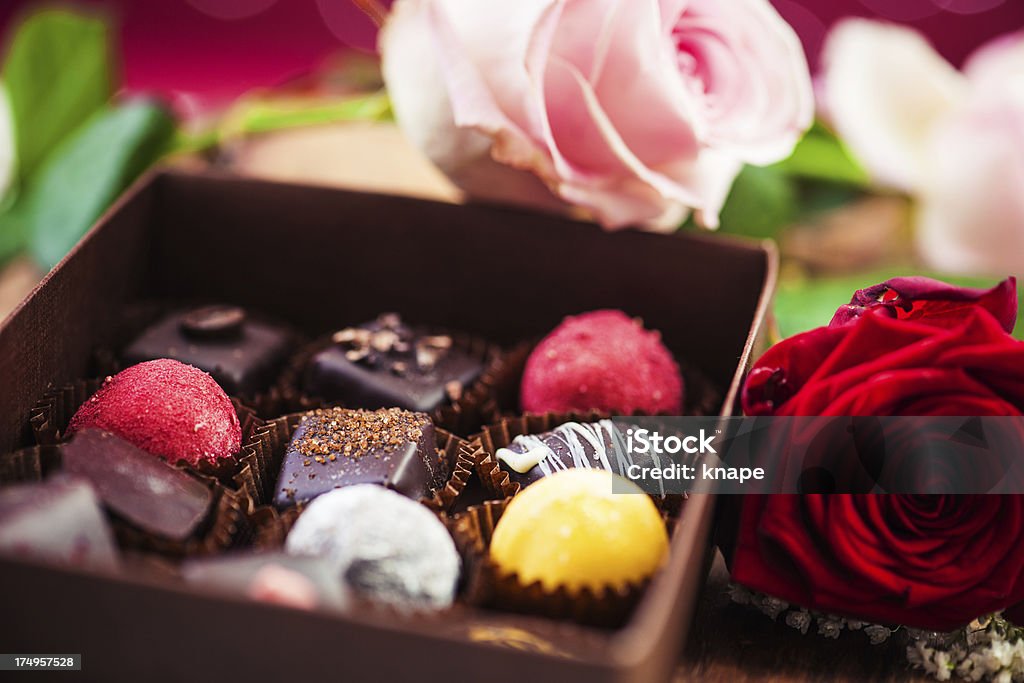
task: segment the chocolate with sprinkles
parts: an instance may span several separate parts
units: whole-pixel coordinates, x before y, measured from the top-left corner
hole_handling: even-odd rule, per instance
[[[307,501],[330,490],[358,483],[372,483],[387,486],[413,499],[428,496],[439,483],[440,470],[433,425],[427,415],[396,408],[373,410],[331,408],[312,411],[304,415],[294,433],[285,453],[275,495],[275,504],[281,508]]]

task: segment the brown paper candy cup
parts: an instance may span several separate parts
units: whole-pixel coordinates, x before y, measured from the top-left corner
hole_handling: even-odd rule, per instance
[[[287,447],[306,411],[282,416],[262,423],[253,430],[250,440],[242,445],[245,457],[259,463],[262,470],[272,474],[263,481],[265,488],[260,492],[261,502],[266,503],[273,498],[276,479],[279,474]],[[450,487],[457,492],[462,490],[457,482],[452,482],[452,475],[459,462],[460,454],[469,451],[469,443],[442,428],[435,426],[438,466],[433,496],[420,501],[435,511],[453,494],[444,492]]]
[[[249,522],[253,536],[253,547],[260,551],[279,550],[284,547],[285,541],[289,532],[302,511],[303,506],[299,505],[280,511],[270,504],[258,508],[249,515]]]
[[[485,364],[480,377],[447,404],[435,410],[431,416],[435,425],[460,436],[467,436],[495,418],[497,413],[497,404],[494,392],[498,383],[506,381],[505,367],[500,349],[478,338],[469,335],[453,333],[451,337],[454,345],[482,359]],[[277,389],[285,410],[292,412],[302,412],[314,409],[335,406],[358,408],[361,406],[345,406],[340,402],[332,402],[306,393],[303,389],[303,380],[306,369],[315,355],[332,344],[331,335],[319,338],[301,348],[292,358],[283,372]]]
[[[0,486],[8,484],[27,482],[38,482],[59,467],[60,457],[58,446],[34,446],[9,453],[0,456]]]
[[[496,419],[520,414],[520,392],[522,379],[527,361],[538,340],[534,340],[518,344],[503,354],[492,375],[492,392],[495,398],[498,413]]]
[[[80,380],[61,388],[50,390],[30,412],[30,424],[38,446],[52,446],[63,442],[68,424],[78,408],[102,386],[105,380],[101,379]],[[259,496],[265,487],[265,479],[276,477],[276,472],[269,474],[258,460],[250,457],[243,448],[240,452],[230,457],[212,461],[204,460],[194,466],[184,462],[174,463],[178,466],[201,475],[215,478],[225,486],[241,492],[249,501],[244,504],[248,508],[266,502]],[[232,398],[232,403],[238,416],[241,427],[243,447],[250,439],[252,435],[263,422],[252,408],[238,399]]]
[[[422,502],[435,512],[446,514],[451,512],[475,472],[475,462],[474,458],[475,448],[471,443],[449,433],[445,432],[446,436],[443,448],[442,462],[446,465],[447,474],[445,484],[437,491],[433,497]]]
[[[496,526],[511,500],[505,499],[474,506],[448,520],[449,528],[466,565],[463,598],[471,605],[519,613],[540,615],[555,619],[568,620],[587,625],[611,628],[621,626],[628,618],[649,582],[603,587],[597,590],[586,588],[574,591],[564,587],[549,591],[538,581],[527,584],[522,582],[517,575],[504,572],[489,558],[489,547]]]

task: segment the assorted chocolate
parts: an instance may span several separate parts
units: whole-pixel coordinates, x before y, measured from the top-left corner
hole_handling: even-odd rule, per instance
[[[446,608],[454,602],[462,562],[449,533],[438,517],[422,505],[383,487],[371,485],[359,485],[333,491],[314,500],[299,517],[287,538],[285,548],[289,554],[325,558],[335,565],[340,579],[346,587],[364,597],[396,607],[416,610]]]
[[[635,458],[626,447],[624,437],[619,428],[608,418],[591,423],[567,422],[548,432],[536,435],[519,435],[506,447],[498,449],[495,455],[502,469],[509,474],[510,480],[524,487],[539,479],[564,470],[578,468],[606,470],[624,477],[631,465],[636,464],[643,466],[646,462]]]
[[[668,553],[668,537],[664,521],[650,497],[626,479],[614,483],[617,491],[613,494],[613,474],[607,471],[575,469],[560,472],[528,487],[511,500],[495,527],[489,550],[489,556],[503,574],[514,574],[523,587],[538,581],[547,592],[565,587],[569,592],[615,590],[647,580],[664,562]]]
[[[94,429],[85,429],[78,432],[72,440],[61,449],[62,471],[89,482],[104,505],[120,518],[149,533],[176,541],[186,541],[208,517],[213,501],[211,489],[193,477],[112,434]]]
[[[242,432],[236,409],[227,395],[210,375],[196,368],[171,359],[159,359],[134,365],[107,379],[101,388],[83,404],[72,417],[66,431],[68,437],[84,429],[94,428],[114,433],[145,451],[174,463],[180,460],[193,465],[232,457],[240,451]]]
[[[303,416],[292,436],[284,455],[274,499],[275,506],[283,507],[306,502],[331,490],[357,484],[373,483],[391,488],[413,499],[428,497],[441,483],[441,466],[438,456],[434,428],[429,416],[396,408],[373,410],[330,408],[311,411]]]
[[[529,413],[601,411],[610,414],[628,415],[633,413],[679,415],[683,411],[684,385],[679,365],[661,340],[660,333],[645,329],[642,322],[616,310],[601,310],[568,317],[537,345],[527,360],[521,383],[521,408]]]
[[[146,329],[122,350],[122,361],[127,365],[163,358],[173,359],[208,372],[227,393],[236,396],[251,396],[268,390],[275,382],[292,349],[294,335],[288,328],[256,317],[241,307],[225,305],[212,305],[170,313]]]
[[[347,406],[371,409],[393,407],[429,413],[458,398],[483,372],[485,360],[445,333],[405,324],[397,314],[389,313],[361,326],[345,328],[333,334],[328,345],[313,355],[304,374],[304,389],[310,395]]]
[[[669,544],[663,512],[647,494],[612,495],[612,482],[634,464],[612,420],[553,422],[552,411],[680,413],[684,394],[679,367],[656,333],[619,311],[599,311],[568,318],[534,348],[521,375],[508,383],[513,393],[520,379],[523,410],[545,412],[551,429],[512,437],[488,454],[515,485],[501,501],[485,483],[471,445],[434,426],[438,409],[457,401],[483,374],[486,357],[463,339],[428,327],[409,326],[393,313],[335,333],[330,340],[297,352],[288,365],[303,368],[291,388],[328,406],[272,419],[244,443],[237,396],[252,396],[284,384],[294,334],[234,306],[215,306],[169,313],[125,346],[121,361],[133,364],[110,378],[95,393],[77,392],[68,425],[58,425],[59,474],[44,483],[0,488],[0,552],[93,566],[116,567],[120,549],[158,553],[189,584],[301,609],[351,609],[364,600],[402,611],[445,610],[459,600],[503,608],[510,602],[474,602],[466,586],[480,583],[484,565],[495,571],[514,607],[546,601],[563,606],[603,599],[602,595],[630,596],[664,563]],[[223,526],[225,537],[203,547],[204,557],[178,550],[214,528],[225,500],[250,514]],[[270,548],[259,553],[229,545]]]

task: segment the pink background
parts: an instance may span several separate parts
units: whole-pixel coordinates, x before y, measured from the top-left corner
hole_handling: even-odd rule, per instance
[[[367,18],[345,0],[79,0],[70,4],[103,7],[118,19],[123,58],[124,82],[128,90],[155,92],[178,98],[187,93],[203,106],[219,104],[251,88],[278,84],[309,70],[346,45],[372,50],[375,30]],[[881,17],[918,26],[953,63],[960,63],[971,50],[991,37],[1024,27],[1024,0],[772,0],[801,35],[813,66],[826,30],[837,18],[848,15]],[[1,0],[0,25],[6,25],[27,6],[34,4],[29,0]]]

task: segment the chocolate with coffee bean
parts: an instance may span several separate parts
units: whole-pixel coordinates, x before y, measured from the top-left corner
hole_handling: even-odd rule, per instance
[[[160,358],[170,358],[208,371],[229,395],[250,396],[266,390],[272,385],[291,348],[294,336],[286,327],[256,318],[238,306],[214,305],[170,313],[148,328],[125,348],[122,354],[122,363],[129,365]]]

